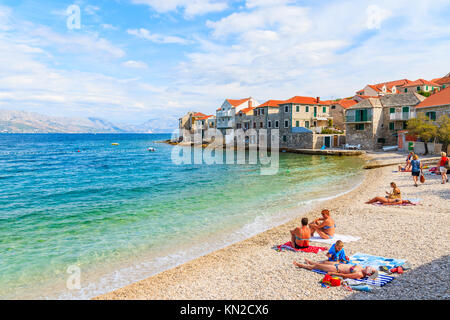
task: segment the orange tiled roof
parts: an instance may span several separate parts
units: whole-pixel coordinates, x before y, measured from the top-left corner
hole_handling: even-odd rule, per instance
[[[205,120],[215,116],[211,115],[206,115],[206,116],[196,119],[199,120]]]
[[[194,113],[193,117],[205,117],[206,115],[200,112],[196,113]]]
[[[323,101],[321,101],[317,102],[317,98],[312,97],[296,96],[282,102],[285,104],[293,104],[291,103],[300,104],[324,104]]]
[[[432,81],[438,84],[439,85],[447,84],[450,83],[450,75],[449,77],[445,77],[435,80],[437,81]]]
[[[342,99],[336,102],[336,103],[340,105],[344,108],[346,109],[358,103],[358,102],[352,99]]]
[[[227,101],[234,107],[238,106],[251,99],[252,98],[244,98],[246,99],[234,100],[230,99],[226,99],[226,101]]]
[[[430,96],[416,106],[416,108],[431,107],[435,106],[450,105],[450,87],[448,87]]]
[[[250,107],[243,109],[239,112],[245,113],[243,114],[247,114],[256,108]]]
[[[282,100],[267,100],[267,101],[260,105],[255,108],[266,107],[279,107],[279,104],[281,104],[286,101]]]
[[[418,79],[418,80],[411,82],[403,86],[406,87],[417,86],[424,85],[439,86],[439,84],[429,81],[422,79]]]

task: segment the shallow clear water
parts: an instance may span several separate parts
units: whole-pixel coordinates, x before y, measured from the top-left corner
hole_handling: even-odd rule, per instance
[[[169,135],[100,134],[70,135],[65,134],[13,135],[6,134],[0,136],[0,299],[17,298],[89,298],[128,284],[283,223],[307,208],[311,201],[335,196],[352,188],[362,180],[362,160],[358,158],[280,154],[280,170],[275,176],[260,176],[259,165],[176,165],[171,162],[172,146],[154,142],[169,138]],[[69,290],[65,286],[69,277],[68,266],[77,265],[81,271],[81,289]],[[149,153],[147,147],[155,147],[157,152]]]

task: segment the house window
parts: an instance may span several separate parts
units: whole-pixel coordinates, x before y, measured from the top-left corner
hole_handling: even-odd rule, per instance
[[[394,122],[390,122],[389,125],[389,130],[395,130],[395,123]]]
[[[263,128],[263,122],[260,122],[260,128]]]
[[[409,113],[409,107],[405,106],[407,107],[403,107],[402,110],[403,113]]]
[[[364,130],[364,124],[356,124],[355,126],[355,130],[362,131],[360,130]]]
[[[289,106],[285,106],[285,113],[288,113],[289,111]]]
[[[300,127],[300,121],[296,121],[296,127]]]
[[[276,121],[275,123],[275,127],[278,128],[279,126],[279,121]]]
[[[309,112],[309,106],[306,106],[305,108],[305,112]]]
[[[383,144],[385,143],[385,138],[378,138],[377,142]]]
[[[253,128],[256,129],[256,122],[253,123]]]
[[[417,91],[420,91],[420,86],[418,86],[417,89]]]
[[[395,112],[396,109],[395,108],[390,108],[390,114],[396,113]]]
[[[298,104],[296,107],[296,112],[300,112],[300,107]]]
[[[286,142],[287,140],[287,136],[285,135],[283,135],[283,142]]]
[[[239,122],[237,125],[237,129],[241,129],[241,124]]]
[[[284,127],[287,128],[289,127],[289,122],[290,121],[286,120],[284,122]]]
[[[310,127],[309,121],[305,121],[305,127],[308,128]]]
[[[427,112],[426,115],[429,119],[434,121],[435,119],[436,121],[436,112]]]
[[[404,92],[407,93],[407,88],[406,89],[405,87]]]
[[[407,123],[405,120],[403,123],[403,130],[406,130],[407,128]]]
[[[323,107],[323,113],[326,113],[327,112],[327,108],[325,107]]]
[[[261,114],[264,115],[264,109],[261,109]]]
[[[268,128],[271,128],[271,121],[268,121]]]
[[[336,106],[334,105],[330,108],[334,110],[335,108],[336,110]]]

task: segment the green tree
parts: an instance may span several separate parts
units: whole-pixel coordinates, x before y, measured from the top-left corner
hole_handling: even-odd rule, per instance
[[[444,150],[447,150],[448,146],[450,143],[450,119],[447,115],[443,115],[436,122],[438,127],[437,130],[437,139],[443,144]]]
[[[419,114],[417,118],[410,119],[407,123],[408,132],[419,137],[423,141],[425,145],[425,154],[428,154],[428,150],[427,143],[428,142],[433,139],[436,139],[438,129],[437,125],[430,120],[423,114]]]

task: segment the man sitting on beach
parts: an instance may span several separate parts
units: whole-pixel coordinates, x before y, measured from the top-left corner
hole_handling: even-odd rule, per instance
[[[367,277],[371,279],[375,279],[378,275],[378,271],[374,268],[369,266],[364,268],[358,265],[344,264],[337,263],[333,265],[333,264],[321,262],[316,262],[306,259],[305,258],[306,264],[301,264],[294,261],[295,266],[309,270],[318,269],[327,272],[327,274],[344,278],[357,279],[361,279]]]
[[[309,247],[309,240],[311,236],[311,234],[310,230],[308,226],[308,219],[306,218],[301,219],[302,227],[300,228],[298,227],[293,230],[290,231],[291,235],[291,243],[294,245],[295,249],[304,249]]]
[[[316,231],[322,239],[332,239],[335,233],[335,228],[336,226],[334,220],[330,217],[330,213],[329,210],[325,209],[321,211],[322,217],[323,218],[319,218],[309,225],[309,227],[311,230],[311,235],[312,237]]]

